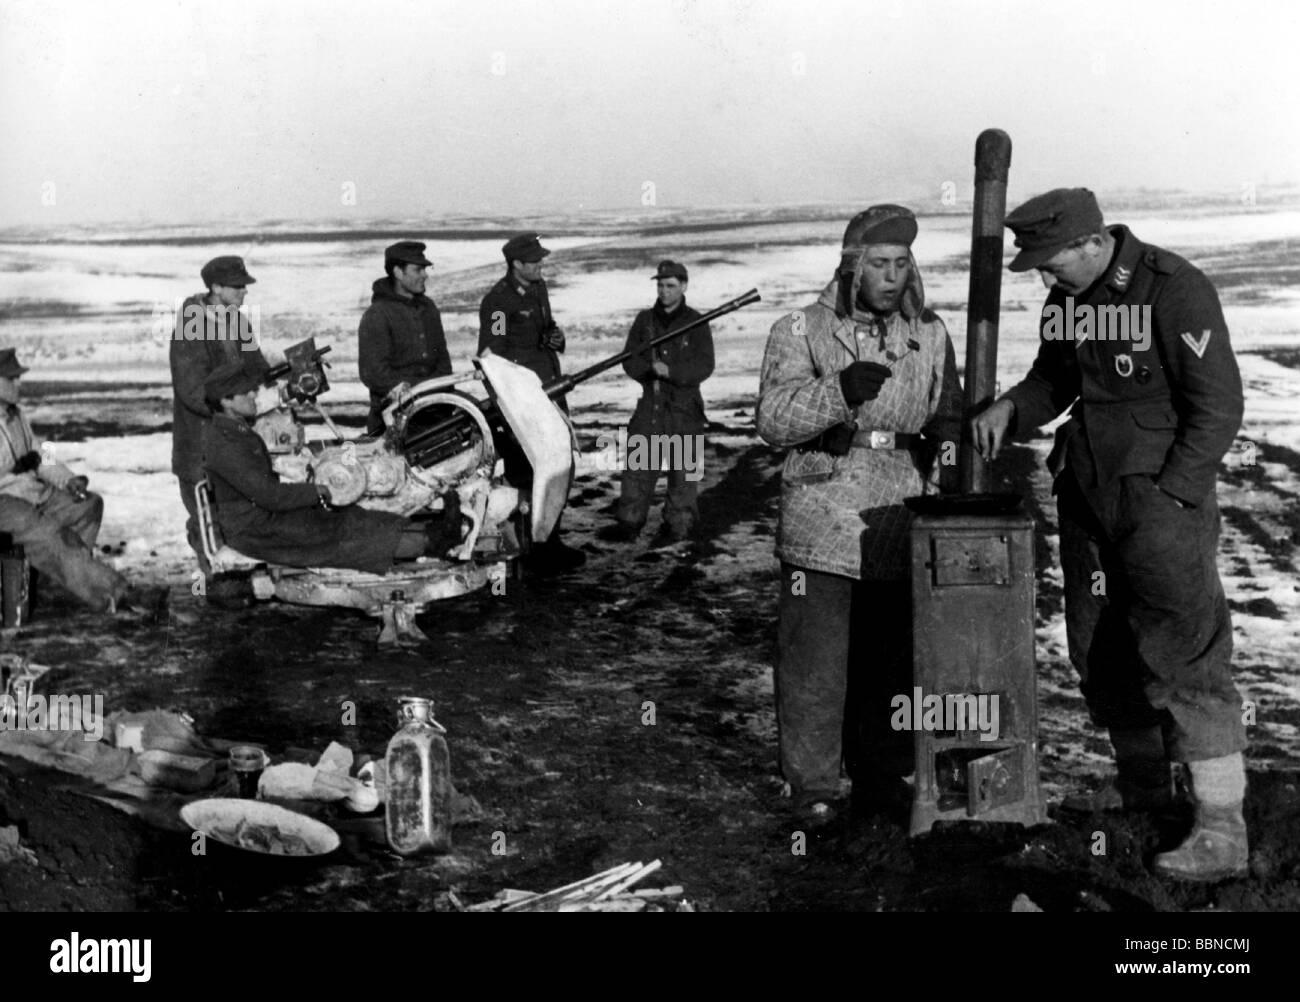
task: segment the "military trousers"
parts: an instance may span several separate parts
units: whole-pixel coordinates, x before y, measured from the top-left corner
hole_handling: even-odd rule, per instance
[[[63,490],[56,490],[38,506],[14,497],[0,495],[0,530],[11,534],[15,543],[22,545],[30,565],[86,605],[97,610],[104,610],[127,590],[127,580],[111,567],[94,559],[94,548],[103,515],[103,499],[98,494],[88,493],[85,500],[79,501]]]
[[[863,581],[782,563],[775,684],[780,770],[796,797],[834,796],[844,774],[856,781],[874,781],[906,775],[912,771],[913,735],[891,729],[891,697],[912,692],[912,645],[910,584],[906,581]]]
[[[1105,491],[1083,491],[1069,469],[1058,478],[1058,510],[1069,651],[1094,723],[1114,729],[1161,728],[1172,761],[1201,761],[1240,752],[1246,744],[1242,702],[1231,678],[1232,625],[1217,567],[1219,511],[1213,491],[1196,508],[1185,508],[1157,487],[1151,474],[1126,475]]]
[[[680,536],[689,535],[698,517],[698,482],[688,479],[688,471],[678,468],[670,468],[667,472],[667,495],[664,507],[664,523],[673,534]],[[658,480],[662,474],[660,470],[625,470],[621,476],[621,491],[616,514],[617,521],[639,528],[646,523]]]

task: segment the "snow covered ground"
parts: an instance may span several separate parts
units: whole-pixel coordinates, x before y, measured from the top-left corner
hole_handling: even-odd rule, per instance
[[[356,324],[381,270],[384,243],[421,236],[420,228],[393,227],[388,235],[314,240],[269,228],[258,241],[185,243],[170,233],[129,243],[39,242],[0,235],[0,345],[17,347],[34,385],[31,417],[51,430],[59,457],[87,475],[108,501],[102,541],[113,548],[112,560],[132,574],[181,583],[191,575],[180,503],[170,471],[170,434],[162,429],[171,419],[166,337],[155,320],[199,288],[201,263],[221,253],[240,253],[257,279],[245,305],[258,311],[260,343],[274,362],[285,347],[309,335],[333,347],[330,403],[356,411],[365,394],[356,379]],[[1300,274],[1289,254],[1300,233],[1300,208],[1291,204],[1206,210],[1146,208],[1115,216],[1143,239],[1178,251],[1204,268],[1219,288],[1246,384],[1246,420],[1221,476],[1221,572],[1234,609],[1239,677],[1276,759],[1300,755],[1300,604],[1295,533],[1300,527]],[[718,370],[705,389],[712,416],[747,443],[767,329],[782,314],[816,298],[836,263],[845,213],[837,219],[727,216],[717,227],[675,233],[645,227],[644,220],[557,221],[548,266],[555,315],[570,337],[565,369],[572,371],[619,350],[635,312],[653,302],[652,266],[663,256],[683,260],[692,271],[688,301],[704,310],[756,286],[764,300],[715,324]],[[440,303],[456,368],[467,367],[477,345],[477,301],[501,272],[500,236],[477,238],[458,232],[455,239],[428,239],[433,268],[428,292]],[[964,355],[969,217],[924,217],[915,249],[931,304],[946,322],[961,360]],[[999,381],[1007,388],[1028,368],[1036,349],[1036,315],[1044,292],[1036,276],[1004,274],[999,355]],[[581,427],[613,426],[630,414],[638,389],[617,369],[578,389],[569,399]],[[1059,606],[1037,629],[1045,693],[1075,700]],[[1086,751],[1079,709],[1046,701],[1042,722],[1065,739],[1061,755],[1101,761]],[[59,436],[59,425],[100,421],[111,425],[101,433]],[[755,565],[770,560],[770,536],[745,541]],[[1046,477],[1039,475],[1033,486],[1048,513]],[[1061,582],[1055,563],[1042,584]],[[1031,443],[1041,459],[1048,443]]]

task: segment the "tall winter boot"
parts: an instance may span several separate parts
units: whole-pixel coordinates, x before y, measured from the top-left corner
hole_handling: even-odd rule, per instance
[[[1110,729],[1110,738],[1115,751],[1116,776],[1096,793],[1068,797],[1063,805],[1067,810],[1091,813],[1119,810],[1153,812],[1164,811],[1173,805],[1172,773],[1160,726],[1143,729]]]
[[[1157,873],[1177,879],[1201,882],[1210,882],[1248,875],[1248,842],[1243,810],[1246,783],[1243,756],[1237,753],[1213,759],[1189,763],[1196,802],[1196,814],[1192,831],[1177,849],[1156,855],[1153,865]]]

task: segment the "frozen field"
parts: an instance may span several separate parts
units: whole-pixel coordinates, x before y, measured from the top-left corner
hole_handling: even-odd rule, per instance
[[[456,368],[467,367],[476,347],[478,300],[500,273],[501,226],[479,221],[440,236],[397,225],[363,233],[296,233],[269,227],[257,241],[209,239],[200,233],[110,234],[118,242],[0,240],[0,346],[15,345],[28,366],[32,417],[108,499],[103,541],[115,547],[114,561],[135,573],[180,582],[190,575],[181,508],[171,475],[166,334],[155,328],[182,297],[200,290],[197,273],[203,261],[222,253],[241,253],[257,280],[245,305],[258,311],[260,340],[273,362],[284,347],[309,335],[333,347],[330,401],[339,413],[357,415],[365,391],[356,381],[355,330],[387,242],[408,237],[426,239],[434,265],[428,291],[441,306]],[[1300,750],[1300,651],[1295,533],[1300,526],[1300,271],[1290,254],[1300,234],[1300,202],[1265,208],[1134,208],[1111,215],[1142,238],[1182,253],[1206,270],[1220,290],[1246,383],[1246,419],[1236,447],[1227,458],[1220,488],[1224,517],[1221,567],[1233,606],[1243,689],[1271,713],[1261,713],[1270,746],[1283,759]],[[753,447],[752,416],[764,340],[773,320],[817,296],[835,265],[845,211],[713,214],[706,222],[661,229],[638,219],[563,219],[535,222],[555,254],[548,260],[552,305],[569,338],[568,372],[619,350],[634,312],[653,302],[652,265],[663,256],[681,259],[692,271],[688,301],[704,310],[756,286],[764,300],[716,324],[717,372],[704,389],[720,445]],[[1038,635],[1046,692],[1060,694],[1060,710],[1045,700],[1044,725],[1061,729],[1063,766],[1076,756],[1091,760],[1065,651],[1052,507],[1041,462],[1032,482],[1054,558],[1039,586],[1055,593],[1053,614],[1040,619]],[[948,324],[960,361],[964,356],[969,217],[958,214],[923,218],[915,249],[931,305]],[[1044,291],[1036,276],[1004,274],[998,377],[1005,388],[1026,371],[1036,348],[1036,314]],[[570,397],[580,430],[591,434],[625,420],[635,401],[636,387],[617,370],[582,387]],[[748,566],[771,566],[770,535],[735,540]],[[1049,442],[1041,437],[1028,444],[1040,462]]]

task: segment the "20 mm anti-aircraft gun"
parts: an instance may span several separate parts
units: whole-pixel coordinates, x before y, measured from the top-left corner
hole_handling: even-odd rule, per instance
[[[329,387],[323,356],[330,351],[309,339],[285,351],[286,361],[268,372],[255,428],[267,445],[278,473],[286,481],[328,484],[333,505],[356,504],[417,519],[440,515],[454,490],[466,530],[463,542],[440,559],[428,557],[399,565],[383,576],[348,570],[280,567],[258,563],[221,545],[205,492],[200,487],[200,513],[206,552],[215,572],[251,572],[255,595],[297,604],[352,607],[383,618],[380,644],[417,643],[425,639],[413,618],[432,601],[466,593],[489,584],[503,589],[509,564],[550,535],[563,507],[572,480],[576,444],[569,419],[556,401],[576,386],[623,362],[632,352],[622,352],[544,386],[536,374],[488,351],[474,360],[475,370],[427,380],[401,392],[384,411],[385,431],[378,436],[347,439],[317,400]],[[752,290],[651,342],[650,349],[761,298]],[[303,419],[309,411],[319,415],[330,435],[326,441],[308,441]],[[482,383],[487,397],[474,396],[457,387]]]

